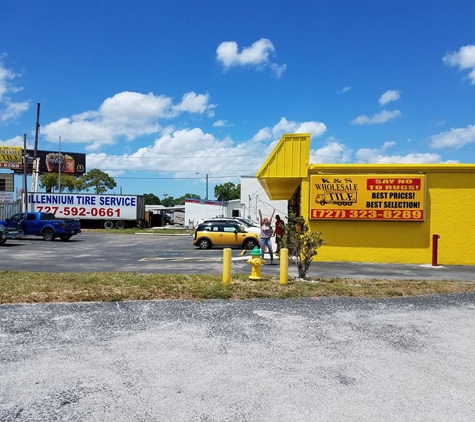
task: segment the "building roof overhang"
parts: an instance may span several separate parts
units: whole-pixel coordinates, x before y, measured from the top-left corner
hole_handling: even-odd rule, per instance
[[[308,172],[310,149],[310,134],[305,133],[303,134],[287,134],[282,137],[276,145],[271,153],[257,173],[256,176],[269,198],[273,200],[289,200],[300,184],[302,179],[308,177]]]

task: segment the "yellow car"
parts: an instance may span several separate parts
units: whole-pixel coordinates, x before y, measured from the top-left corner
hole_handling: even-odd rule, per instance
[[[259,245],[260,240],[258,234],[247,232],[245,226],[244,226],[238,222],[210,222],[199,224],[195,230],[193,241],[193,245],[194,245],[202,249],[207,249],[215,246],[218,247],[237,247],[247,249],[253,249],[254,247]]]

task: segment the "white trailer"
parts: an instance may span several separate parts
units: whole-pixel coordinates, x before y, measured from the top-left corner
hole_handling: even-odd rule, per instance
[[[100,195],[77,193],[28,193],[28,210],[33,211],[53,213],[58,218],[66,219],[72,218],[81,220],[82,227],[93,226],[98,226],[110,229],[114,227],[121,229],[127,227],[145,226],[145,205],[143,196],[133,195],[110,195],[104,194]]]

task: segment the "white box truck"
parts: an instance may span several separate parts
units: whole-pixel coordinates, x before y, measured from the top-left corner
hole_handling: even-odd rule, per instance
[[[40,193],[28,193],[28,211],[32,211],[52,213],[58,218],[66,219],[68,218],[81,220],[81,227],[103,227],[109,229],[115,227],[119,229],[127,227],[146,227],[145,214],[145,204],[143,196],[133,195],[120,195],[72,193]]]

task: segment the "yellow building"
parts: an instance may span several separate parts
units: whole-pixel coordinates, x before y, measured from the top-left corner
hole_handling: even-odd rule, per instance
[[[337,261],[429,264],[436,259],[439,265],[475,265],[475,164],[310,164],[310,134],[289,134],[283,136],[256,175],[270,199],[276,200],[289,199],[289,210],[300,214],[307,220],[312,231],[321,231],[326,244],[318,250],[318,261]]]

